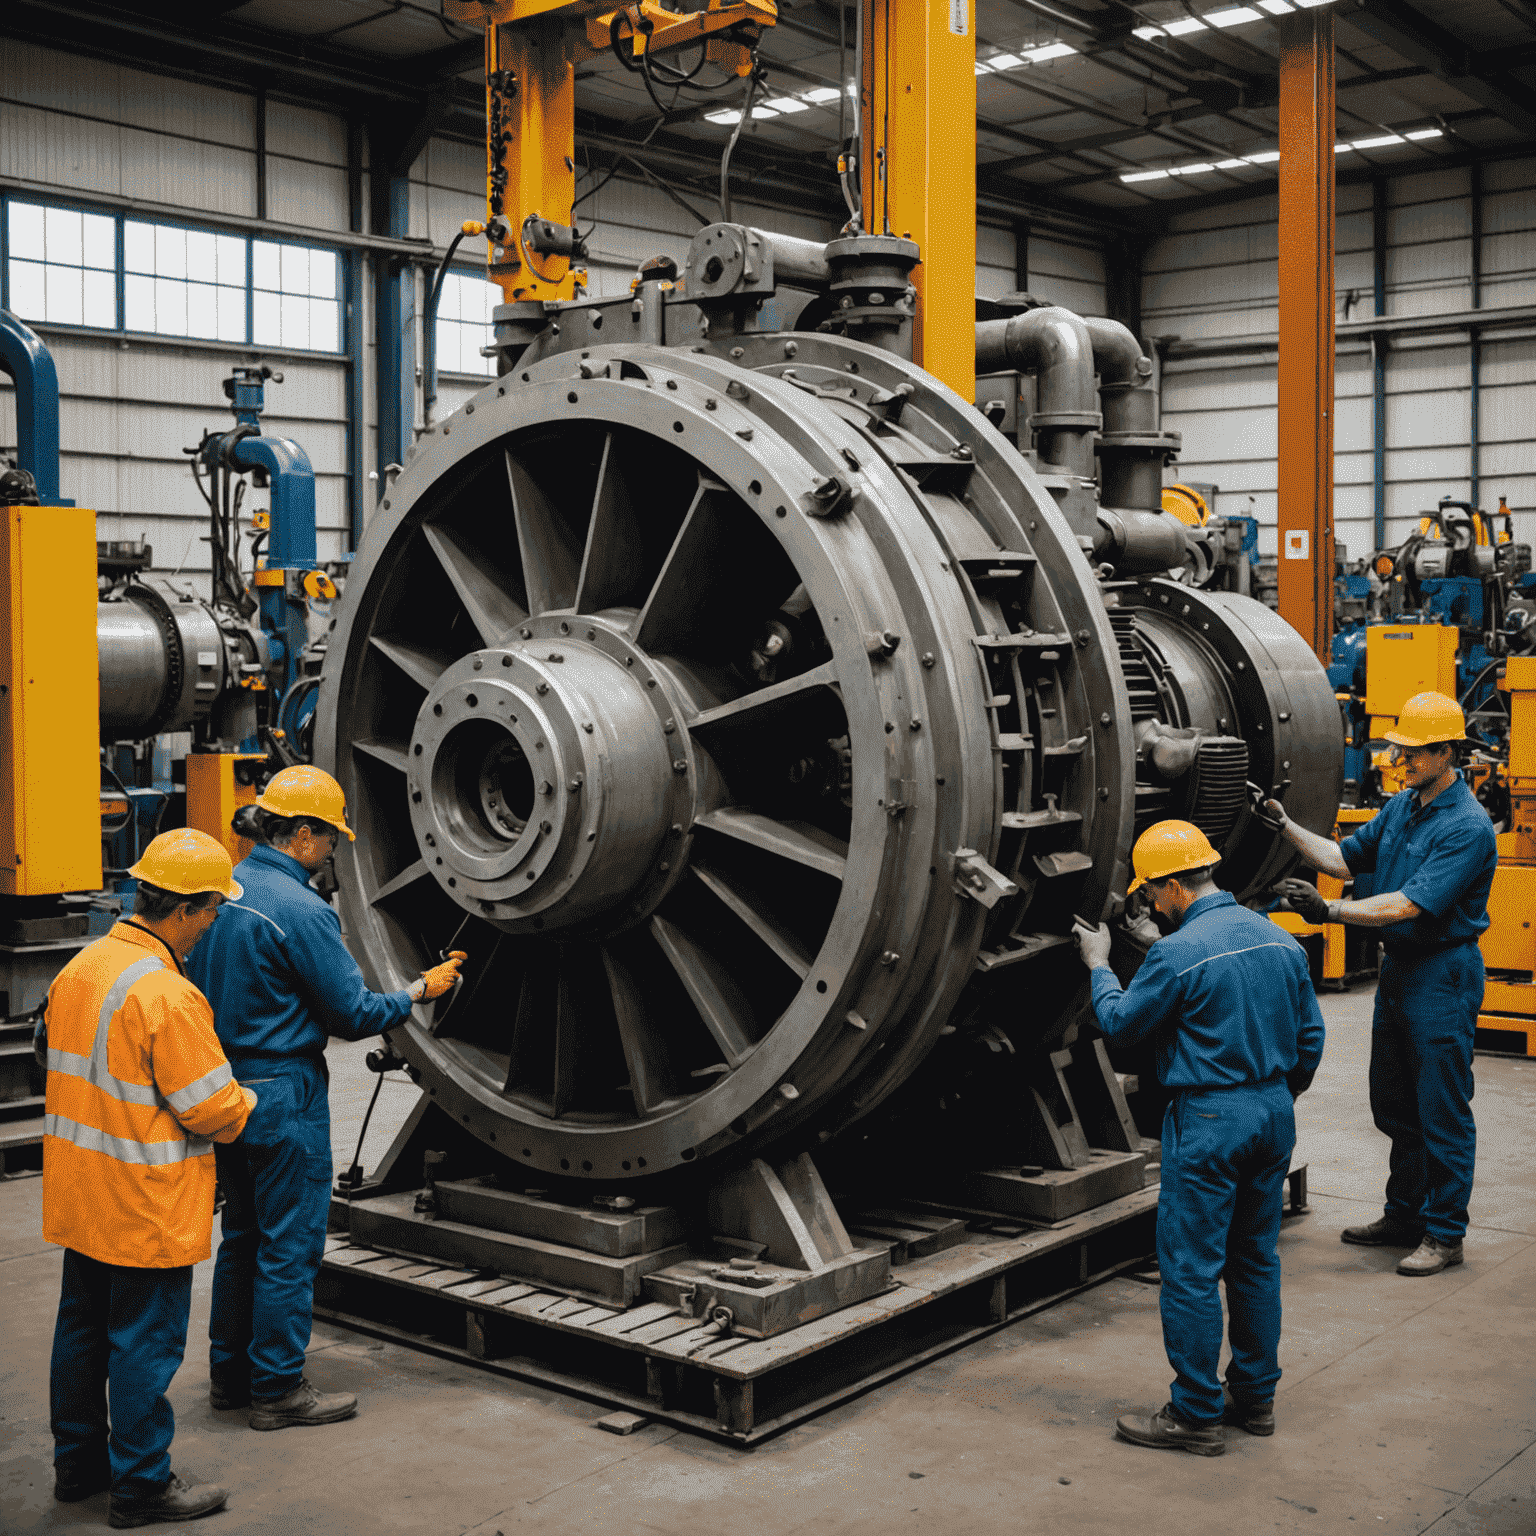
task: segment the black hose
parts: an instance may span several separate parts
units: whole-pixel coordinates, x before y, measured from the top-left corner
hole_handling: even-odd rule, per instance
[[[437,354],[435,329],[438,306],[445,277],[457,249],[469,232],[461,228],[455,235],[437,268],[428,294],[423,337],[424,362],[423,375],[423,418],[430,423],[432,412],[438,397]]]

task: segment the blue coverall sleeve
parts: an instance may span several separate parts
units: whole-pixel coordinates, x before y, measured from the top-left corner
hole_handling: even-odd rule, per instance
[[[1309,1089],[1322,1057],[1325,1037],[1325,1027],[1304,956],[1299,958],[1294,989],[1298,1023],[1297,1043],[1298,1057],[1296,1066],[1286,1074],[1286,1082],[1294,1098]]]
[[[1428,855],[1418,866],[1402,889],[1401,895],[1434,918],[1442,918],[1485,872],[1486,838],[1479,835],[1482,829],[1468,826],[1436,839]]]
[[[1096,967],[1091,976],[1093,1009],[1100,1029],[1106,1038],[1117,1045],[1132,1045],[1178,1015],[1182,998],[1180,983],[1154,945],[1128,989],[1122,989],[1117,977],[1107,965]]]
[[[1377,852],[1385,827],[1385,807],[1369,821],[1363,823],[1357,831],[1339,843],[1345,863],[1353,875],[1375,870]]]
[[[313,1014],[329,1035],[352,1041],[375,1036],[402,1023],[411,1012],[411,1001],[406,990],[384,994],[368,990],[359,968],[343,942],[339,917],[329,907],[308,913],[288,930],[284,942],[287,959],[294,977]]]

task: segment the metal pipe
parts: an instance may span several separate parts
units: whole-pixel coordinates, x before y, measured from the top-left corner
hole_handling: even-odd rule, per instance
[[[17,467],[32,474],[42,505],[57,505],[60,497],[59,387],[56,369],[49,350],[33,330],[6,310],[0,310],[0,370],[10,374],[16,390]]]
[[[976,370],[979,375],[1015,370],[1036,373],[1037,408],[1032,419],[1040,458],[1050,465],[1085,478],[1094,477],[1094,435],[1104,424],[1094,383],[1093,348],[1088,325],[1082,317],[1062,307],[1047,306],[1005,319],[981,322],[976,325]]]
[[[830,285],[831,277],[825,243],[792,237],[757,228],[754,233],[771,250],[775,282],[800,287],[824,290]]]

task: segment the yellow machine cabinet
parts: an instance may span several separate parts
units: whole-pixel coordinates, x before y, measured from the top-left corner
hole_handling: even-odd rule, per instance
[[[1510,830],[1498,836],[1498,864],[1488,902],[1490,925],[1479,943],[1489,973],[1478,1023],[1479,1045],[1536,1057],[1536,657],[1509,658],[1498,687],[1510,697],[1509,760],[1505,770],[1511,803]]]
[[[238,782],[235,765],[247,761],[264,762],[264,754],[193,752],[186,759],[187,825],[215,837],[225,846],[236,864],[249,853],[254,845],[231,831],[231,820],[238,807],[255,802],[258,792],[254,785]]]
[[[0,539],[0,896],[33,897],[99,889],[102,882],[100,806],[99,679],[96,630],[97,598],[95,512],[84,508],[21,506],[0,509],[5,524]]]
[[[1420,692],[1433,690],[1456,697],[1456,655],[1459,630],[1450,626],[1425,624],[1380,624],[1367,627],[1367,688],[1366,711],[1372,718],[1372,736],[1377,736],[1376,722],[1381,719],[1395,721],[1407,699]]]

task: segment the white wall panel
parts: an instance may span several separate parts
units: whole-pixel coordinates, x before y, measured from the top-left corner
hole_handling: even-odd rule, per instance
[[[1180,215],[1147,255],[1143,288],[1144,329],[1147,335],[1195,340],[1272,335],[1278,326],[1275,197]],[[1240,357],[1171,360],[1162,371],[1165,425],[1185,433],[1186,449],[1171,474],[1219,484],[1218,511],[1254,511],[1262,520],[1261,549],[1274,550],[1274,463],[1254,456],[1275,452],[1276,371],[1272,360],[1253,364]],[[1398,542],[1441,496],[1469,494],[1471,355],[1465,336],[1398,339],[1387,352],[1386,504],[1389,541]],[[1387,313],[1391,316],[1462,313],[1472,308],[1471,173],[1451,166],[1388,181]],[[1484,336],[1481,378],[1481,502],[1491,509],[1504,493],[1517,513],[1517,536],[1536,543],[1536,336]],[[1536,159],[1492,163],[1483,168],[1482,308],[1536,303]],[[1366,349],[1348,345],[1336,360],[1335,435],[1335,526],[1354,557],[1372,546],[1372,369]],[[1368,319],[1373,303],[1371,196],[1368,186],[1339,188],[1335,274],[1340,318],[1346,293],[1356,290],[1349,319]]]

